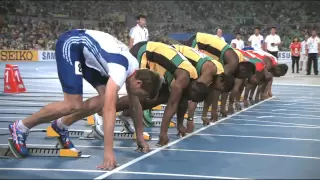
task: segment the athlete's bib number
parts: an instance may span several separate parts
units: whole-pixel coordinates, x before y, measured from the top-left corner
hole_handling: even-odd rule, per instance
[[[113,37],[114,41],[118,44],[121,50],[124,51],[129,50],[129,48],[122,42],[117,39],[118,38]]]
[[[177,50],[178,55],[184,60],[187,60],[185,56],[184,56],[179,52]]]
[[[79,61],[75,61],[75,74],[78,75],[82,75],[82,70],[81,63]]]
[[[175,51],[183,60],[187,60],[185,56],[184,56],[177,50],[170,46],[169,47]]]
[[[298,48],[295,48],[295,52],[294,50],[295,54],[298,54]]]
[[[195,49],[192,49],[193,53],[194,52],[202,58],[208,57],[207,56],[207,55]]]

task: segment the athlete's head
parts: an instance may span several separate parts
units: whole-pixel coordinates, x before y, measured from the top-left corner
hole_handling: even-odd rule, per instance
[[[253,79],[254,83],[258,84],[256,83],[260,82],[265,82],[265,78],[266,79],[264,71],[256,71],[256,73],[250,78]]]
[[[194,102],[200,102],[204,101],[207,97],[209,93],[209,87],[207,86],[203,83],[199,82],[195,80],[192,80],[189,84],[186,90],[187,95],[188,99],[193,101]]]
[[[227,75],[234,75],[236,73],[239,62],[239,57],[236,52],[232,49],[227,49],[224,54],[224,73]]]
[[[246,61],[239,63],[237,70],[235,74],[235,77],[239,79],[243,79],[251,77],[254,73],[255,75],[256,68],[254,64],[250,62]]]
[[[272,73],[274,77],[279,77],[283,76],[287,73],[288,69],[288,66],[285,64],[277,64],[277,65],[272,68],[271,68],[270,72]]]
[[[181,45],[181,43],[173,39],[166,36],[162,36],[160,37],[153,38],[155,39],[152,41],[159,42],[172,46],[170,45],[176,44]]]
[[[153,71],[146,69],[138,69],[133,77],[134,78],[130,78],[128,83],[127,84],[127,91],[135,95],[139,96],[148,97],[149,99],[153,99],[157,97],[159,90],[161,87],[162,82],[161,78],[159,74]]]
[[[136,17],[137,23],[138,25],[142,27],[146,26],[146,16],[141,14]]]
[[[228,76],[224,74],[220,74],[222,75],[214,76],[212,87],[211,85],[212,88],[221,92],[230,92],[234,86],[235,82],[235,78],[232,76]]]

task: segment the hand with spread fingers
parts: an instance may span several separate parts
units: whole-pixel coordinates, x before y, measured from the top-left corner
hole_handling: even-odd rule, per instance
[[[104,155],[104,159],[102,164],[97,166],[98,169],[103,170],[109,170],[109,171],[114,169],[120,165],[116,164],[116,160],[115,157],[114,152],[105,152]]]

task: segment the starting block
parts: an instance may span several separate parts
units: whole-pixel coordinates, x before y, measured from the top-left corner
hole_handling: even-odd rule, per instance
[[[166,107],[166,105],[162,104],[164,105],[159,105],[151,109],[154,111],[164,111]],[[198,105],[195,110],[197,112],[202,112],[203,110],[203,105]],[[209,110],[207,111],[211,111],[211,106],[209,106]],[[219,100],[219,104],[220,106],[220,102]],[[186,118],[187,118],[186,114],[185,117]]]
[[[90,125],[95,125],[95,121],[98,120],[95,118],[102,118],[102,117],[96,114],[96,115],[89,116],[87,120],[89,126]],[[161,120],[159,121],[152,121],[152,122],[151,126],[156,127],[160,127],[161,125]],[[115,124],[115,126],[123,126],[123,124],[124,124],[122,120],[118,119],[116,119]],[[171,128],[176,127],[176,124],[174,122],[170,122],[170,123],[169,127]]]
[[[87,125],[95,125],[95,119],[94,115],[90,115],[92,116],[87,117]],[[119,114],[119,112],[117,112],[116,115],[117,117]]]
[[[151,111],[151,115],[152,117],[161,118],[163,117],[164,111],[160,110],[156,110],[158,111]],[[186,120],[188,118],[188,114],[185,114],[184,117]]]
[[[136,140],[136,133],[130,133],[118,132],[114,132],[114,138],[117,139],[123,140],[127,139],[127,140],[131,139],[132,140]],[[96,127],[94,125],[92,128],[93,131],[92,131],[96,136],[97,138],[102,140],[103,139],[105,138],[103,136],[99,136],[101,135],[96,131]],[[149,133],[143,132],[143,136],[144,140],[152,140],[151,135],[147,134]],[[86,140],[97,139],[93,137],[94,138],[90,137],[92,138],[79,138],[81,139]]]
[[[92,130],[69,130],[69,134],[70,138],[78,138],[82,140],[86,140],[103,139],[103,137],[99,135],[100,134],[96,132],[96,125],[92,126]],[[136,135],[135,133],[119,132],[114,132],[114,138],[123,140],[124,139],[130,139],[134,140],[136,139]],[[59,134],[54,131],[50,125],[46,130],[46,136],[50,138],[55,138],[59,137]],[[149,133],[144,132],[144,140],[152,140],[151,135],[147,134]]]
[[[95,123],[95,121],[93,115],[92,115],[88,117],[87,118],[87,125],[94,125]]]
[[[88,158],[92,156],[90,155],[82,155],[81,152],[75,151],[70,149],[50,148],[28,148],[29,156],[36,157],[60,157],[79,158]],[[12,138],[9,138],[8,141],[8,147],[1,147],[0,150],[0,157],[3,158],[24,158],[22,155],[17,152],[14,146]]]

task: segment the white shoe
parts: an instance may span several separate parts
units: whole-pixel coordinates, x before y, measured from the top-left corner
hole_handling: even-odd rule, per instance
[[[105,139],[104,138],[104,136],[103,125],[96,125],[92,126],[92,129],[94,133],[95,137],[101,140]]]
[[[103,125],[103,117],[98,115],[96,112],[93,116],[95,124],[96,125]]]
[[[133,121],[131,117],[127,117],[122,114],[122,111],[118,117],[122,122],[123,120],[123,128],[127,131],[125,132],[134,133],[135,131],[135,129]]]

